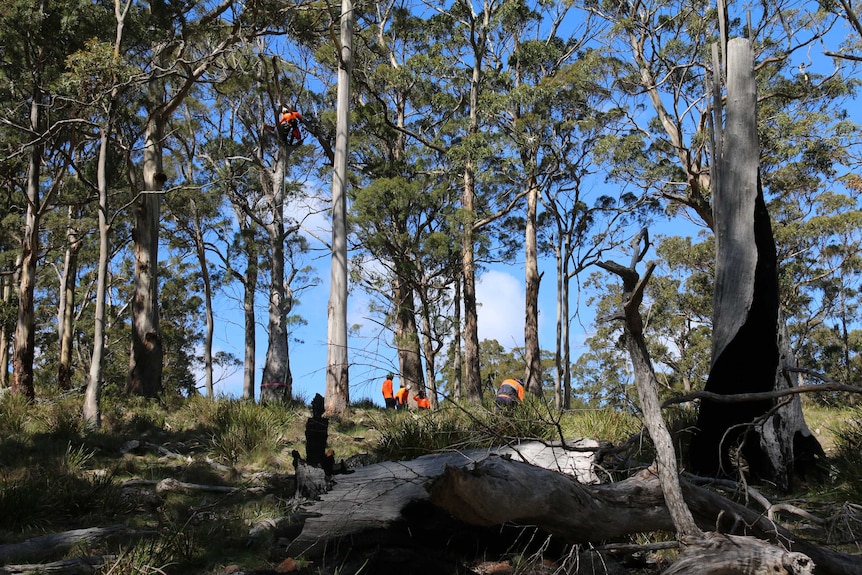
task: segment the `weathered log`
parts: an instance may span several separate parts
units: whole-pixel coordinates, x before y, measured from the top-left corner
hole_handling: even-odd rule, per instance
[[[513,459],[533,463],[571,476],[585,483],[598,481],[594,468],[599,443],[592,440],[566,441],[566,446],[555,443],[528,442],[511,446],[433,454],[402,462],[384,462],[359,468],[353,474],[335,476],[331,490],[321,496],[321,500],[308,504],[306,511],[315,516],[306,520],[303,531],[288,547],[288,554],[314,556],[321,553],[329,541],[374,529],[387,527],[402,518],[402,511],[411,503],[428,500],[427,486],[431,480],[443,473],[448,466],[466,466],[494,454],[500,454]]]
[[[158,482],[155,489],[157,493],[166,492],[170,492],[189,493],[197,491],[228,493],[232,493],[238,491],[237,487],[196,484],[189,483],[170,478],[166,478]]]
[[[673,531],[674,526],[666,507],[658,477],[648,470],[623,481],[609,484],[584,485],[565,475],[481,450],[435,454],[404,462],[386,462],[358,469],[355,474],[339,477],[332,489],[306,510],[318,516],[307,519],[300,535],[287,546],[287,555],[314,558],[335,542],[401,525],[414,530],[409,510],[419,503],[430,504],[446,512],[450,527],[466,524],[484,526],[521,524],[535,526],[567,543],[583,543],[610,540],[634,533],[657,531]],[[832,551],[799,539],[758,512],[731,501],[714,492],[681,481],[684,497],[700,529],[707,531],[721,531],[735,535],[750,535],[810,557],[816,565],[816,575],[857,575],[862,572],[862,558]],[[559,449],[565,457],[571,452]]]
[[[0,563],[7,563],[11,561],[25,561],[42,559],[52,556],[59,556],[67,552],[74,547],[81,545],[94,543],[125,534],[127,528],[123,525],[115,525],[109,527],[80,529],[36,537],[19,543],[0,545]]]
[[[534,525],[571,543],[581,543],[615,538],[632,533],[661,530],[671,531],[674,527],[664,503],[658,477],[647,471],[617,483],[589,486],[580,485],[560,475],[535,467],[497,457],[490,457],[472,466],[450,467],[431,485],[430,498],[432,503],[443,508],[454,517],[471,524],[486,525],[510,523]],[[799,539],[759,513],[722,497],[715,493],[682,481],[684,498],[700,528],[752,536],[808,556],[816,565],[816,575],[857,575],[862,573],[862,557],[836,552]]]
[[[700,575],[813,575],[814,563],[805,554],[790,552],[756,538],[713,533],[709,533],[702,537],[683,540],[683,552],[663,575],[687,575],[693,573]]]
[[[71,575],[90,575],[95,573],[106,563],[115,559],[116,556],[93,556],[68,559],[49,563],[6,565],[0,567],[0,575],[50,574]]]

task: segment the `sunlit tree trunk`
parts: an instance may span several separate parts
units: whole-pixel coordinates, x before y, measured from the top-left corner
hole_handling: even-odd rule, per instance
[[[347,234],[346,225],[347,203],[347,179],[350,123],[350,79],[353,62],[353,0],[342,0],[341,11],[341,40],[338,53],[339,58],[336,123],[336,142],[333,172],[332,199],[332,246],[330,292],[328,308],[328,343],[325,409],[327,414],[339,416],[347,412],[349,405],[349,388],[347,334]]]
[[[258,251],[254,236],[253,230],[248,227],[243,230],[244,246],[248,262],[243,281],[244,345],[243,393],[242,398],[253,402],[255,398],[254,391],[255,377],[256,329],[254,301],[258,280]]]
[[[285,246],[284,202],[285,154],[284,150],[280,150],[274,169],[261,175],[261,182],[271,203],[271,222],[266,226],[271,264],[271,280],[269,288],[268,321],[268,342],[261,386],[261,401],[289,401],[292,396],[292,375],[290,371],[287,326],[287,317],[292,305],[288,284],[285,280]]]
[[[101,414],[100,403],[104,362],[105,340],[107,273],[110,246],[109,241],[110,227],[108,217],[108,188],[106,170],[109,134],[107,127],[103,127],[100,134],[100,145],[97,169],[99,239],[99,251],[94,322],[94,340],[88,379],[82,413],[82,419],[95,427],[101,427]]]
[[[432,409],[436,409],[438,405],[436,374],[434,363],[440,347],[439,345],[435,346],[435,342],[432,336],[434,330],[430,316],[430,310],[427,302],[423,302],[423,307],[421,315],[423,330],[423,334],[421,338],[421,346],[425,360],[424,365],[427,396],[431,404]]]
[[[134,207],[134,228],[133,232],[135,267],[131,314],[132,321],[130,362],[126,390],[129,394],[153,398],[162,391],[163,350],[159,322],[158,297],[158,241],[161,195],[166,178],[162,166],[162,143],[164,135],[165,118],[158,112],[151,112],[145,131],[145,140],[143,152],[143,190]],[[161,89],[158,85],[150,85],[151,101],[158,101]]]
[[[21,243],[22,256],[18,290],[18,311],[13,353],[13,366],[14,376],[12,390],[31,399],[35,397],[33,366],[35,350],[35,327],[34,291],[36,278],[36,265],[39,249],[40,181],[43,147],[42,143],[34,143],[30,149],[27,177],[27,206]],[[40,108],[42,104],[41,91],[36,87],[30,107],[30,126],[33,133],[40,133]]]
[[[69,389],[71,385],[71,373],[72,349],[74,338],[74,320],[75,292],[77,283],[78,263],[78,256],[82,243],[78,236],[78,232],[75,226],[75,218],[74,208],[70,206],[68,210],[69,223],[67,227],[65,256],[63,269],[61,274],[59,287],[60,299],[58,309],[58,337],[60,345],[57,380],[59,389]]]
[[[539,307],[538,300],[541,277],[538,270],[538,261],[536,231],[537,208],[539,195],[539,189],[533,177],[528,180],[527,208],[525,236],[525,325],[524,330],[525,344],[525,375],[524,382],[526,391],[539,397],[543,395],[542,383],[543,379],[543,374],[538,326]]]
[[[214,398],[213,352],[214,326],[212,282],[206,250],[206,243],[204,238],[201,219],[198,210],[196,201],[192,199],[189,204],[191,214],[188,214],[190,223],[192,227],[190,231],[193,237],[196,255],[201,273],[204,295],[205,330],[203,351],[204,359],[204,368],[205,386],[207,397]]]
[[[4,323],[0,323],[0,388],[4,388],[9,386],[10,346],[10,334],[8,328]],[[13,291],[13,285],[17,277],[17,273],[0,274],[0,301],[8,302]]]
[[[453,358],[453,388],[452,393],[455,399],[459,400],[464,397],[463,380],[462,341],[462,332],[461,309],[462,302],[461,295],[461,278],[456,276],[455,280],[453,302],[453,331],[452,335],[453,339],[452,345],[454,349]]]
[[[393,283],[394,301],[396,308],[396,347],[398,351],[399,363],[399,370],[401,381],[405,383],[413,395],[425,390],[425,384],[422,369],[420,343],[416,323],[416,314],[412,289],[401,278],[396,272],[396,277]]]

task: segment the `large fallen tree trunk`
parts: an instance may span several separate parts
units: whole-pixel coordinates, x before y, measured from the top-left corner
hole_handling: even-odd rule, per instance
[[[360,541],[363,534],[388,528],[414,528],[409,510],[419,502],[445,511],[453,520],[450,526],[466,524],[484,526],[511,524],[534,525],[568,543],[598,542],[616,539],[634,533],[675,530],[667,510],[658,478],[654,473],[647,471],[617,483],[586,485],[564,474],[479,450],[466,453],[435,454],[404,462],[386,462],[357,469],[356,473],[339,477],[332,490],[305,510],[314,516],[306,519],[301,533],[287,547],[288,555],[314,557],[340,542]],[[806,555],[816,563],[816,575],[857,575],[862,573],[862,558],[836,552],[799,540],[759,512],[733,502],[712,491],[681,481],[685,501],[700,529],[738,535],[751,535],[790,551]]]
[[[359,468],[352,474],[336,476],[330,491],[322,495],[321,499],[306,507],[302,533],[289,544],[288,554],[312,557],[321,555],[329,542],[376,529],[384,529],[403,519],[402,513],[409,504],[428,500],[427,485],[449,467],[466,466],[495,453],[564,473],[583,483],[598,483],[594,468],[600,445],[594,440],[566,441],[565,447],[555,443],[528,442],[513,446],[430,454],[410,461],[398,462],[384,462]]]
[[[471,524],[482,525],[513,523],[534,525],[571,543],[583,543],[611,539],[633,533],[673,529],[674,525],[663,501],[661,487],[655,474],[647,470],[618,483],[589,486],[581,485],[562,475],[532,466],[496,457],[490,457],[474,465],[460,468],[450,467],[434,481],[430,488],[430,501],[446,510],[454,517]],[[862,573],[862,558],[829,550],[802,540],[795,539],[791,533],[765,518],[762,514],[726,499],[715,493],[682,481],[684,499],[701,529],[749,535],[775,544],[788,551],[804,554],[814,561],[816,575],[857,575]],[[752,547],[748,560],[754,564],[758,547]],[[756,571],[734,571],[725,566],[727,573],[756,573]],[[762,572],[797,573],[786,569]],[[788,562],[793,563],[799,556],[788,556]]]

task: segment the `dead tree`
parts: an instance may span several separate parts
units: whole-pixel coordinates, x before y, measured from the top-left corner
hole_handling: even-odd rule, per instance
[[[759,151],[756,120],[756,86],[751,45],[748,40],[736,38],[727,43],[727,87],[725,128],[721,129],[721,97],[716,97],[716,144],[713,180],[713,206],[716,234],[716,274],[713,308],[713,341],[712,364],[704,390],[725,395],[768,391],[793,384],[782,369],[792,356],[789,352],[779,313],[777,253],[759,176]],[[701,475],[733,474],[737,468],[735,464],[744,459],[753,476],[773,482],[784,490],[789,487],[795,458],[800,456],[793,449],[805,443],[815,451],[819,446],[805,424],[798,395],[782,402],[760,400],[731,404],[703,400],[700,404],[696,432],[691,441],[690,466]],[[717,74],[720,69],[716,54],[714,66]]]
[[[656,463],[666,503],[679,536],[696,537],[702,535],[683,499],[679,481],[676,457],[671,437],[662,416],[658,392],[658,385],[643,334],[643,322],[639,310],[643,297],[643,292],[655,266],[650,264],[642,280],[635,268],[649,249],[648,231],[644,228],[632,243],[634,253],[629,268],[612,262],[599,262],[599,266],[619,276],[623,282],[622,310],[620,317],[623,321],[626,347],[633,365],[637,390],[645,423],[656,450]]]

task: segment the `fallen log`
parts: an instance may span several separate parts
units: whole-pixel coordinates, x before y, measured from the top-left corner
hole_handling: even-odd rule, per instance
[[[430,501],[460,520],[477,525],[493,525],[509,523],[534,525],[570,543],[584,543],[616,538],[628,534],[660,530],[671,531],[675,528],[664,504],[659,478],[649,470],[617,483],[589,486],[580,485],[563,476],[529,465],[496,457],[490,457],[471,466],[450,467],[430,485]],[[862,573],[862,557],[836,552],[799,539],[761,514],[700,487],[681,481],[684,499],[700,528],[755,537],[792,552],[803,554],[815,562],[815,575],[857,575]],[[749,560],[755,562],[759,547],[752,543]],[[785,570],[762,572],[795,573]],[[727,573],[747,573],[741,570]]]
[[[705,536],[683,541],[683,552],[663,575],[687,575],[693,573],[700,575],[813,575],[814,564],[809,557],[800,553],[789,552],[776,546],[755,538],[713,533],[709,533]]]
[[[127,528],[123,525],[115,525],[111,527],[79,529],[36,537],[19,543],[0,545],[0,563],[4,564],[13,561],[26,561],[43,559],[52,556],[61,556],[74,547],[81,545],[87,545],[127,534]]]
[[[207,492],[228,493],[234,493],[241,490],[239,488],[228,486],[209,485],[201,484],[195,484],[181,481],[171,478],[167,478],[157,482],[155,490],[157,493],[168,492],[187,493],[191,493],[199,491]]]
[[[443,473],[448,466],[466,466],[494,454],[542,466],[570,476],[586,483],[598,482],[594,467],[600,444],[593,440],[577,440],[558,443],[526,442],[509,446],[432,454],[403,462],[384,462],[358,468],[352,474],[334,476],[330,490],[304,508],[310,517],[306,520],[301,534],[291,542],[287,549],[288,554],[313,557],[321,554],[329,541],[375,529],[384,529],[402,518],[402,510],[412,503],[428,500],[427,486],[432,479]]]
[[[286,552],[292,556],[317,557],[331,544],[348,539],[359,540],[361,534],[404,525],[414,530],[409,511],[419,501],[443,510],[451,525],[497,526],[514,524],[535,526],[570,544],[612,540],[634,533],[675,530],[666,507],[658,477],[648,470],[617,483],[584,485],[566,475],[482,450],[462,453],[455,452],[435,454],[404,462],[385,462],[358,469],[354,474],[338,477],[331,490],[305,509],[311,516],[306,519],[301,533],[287,545]],[[701,530],[756,537],[790,551],[806,555],[815,563],[815,575],[859,575],[862,571],[862,558],[833,551],[799,539],[758,512],[729,500],[716,493],[681,480],[684,498]],[[427,522],[427,516],[416,520]]]
[[[116,559],[116,556],[93,556],[68,559],[49,563],[6,565],[0,567],[0,575],[24,575],[28,574],[41,575],[48,574],[71,575],[91,575],[97,573],[101,567],[109,561]]]

